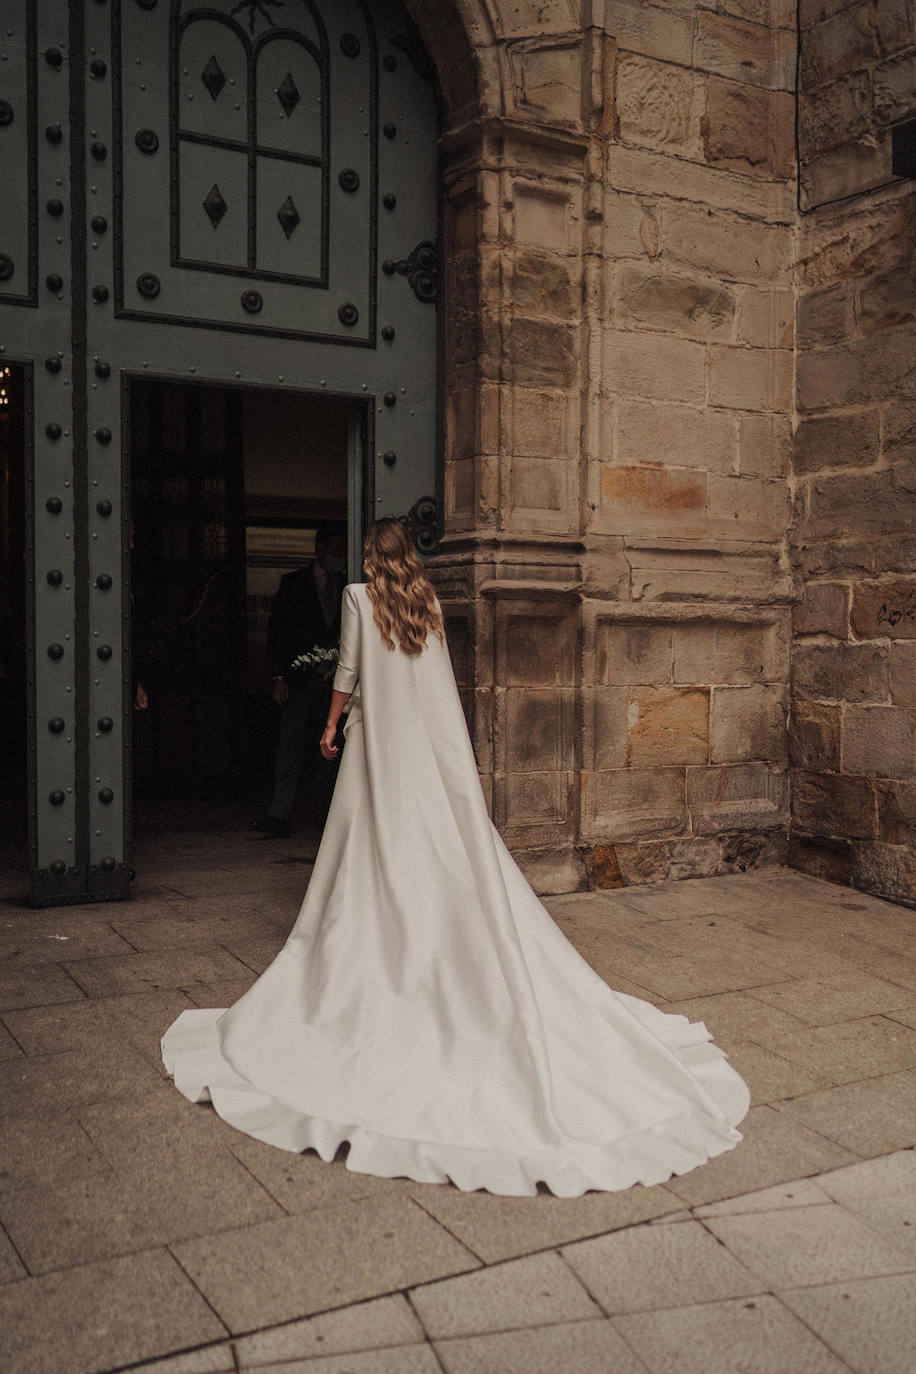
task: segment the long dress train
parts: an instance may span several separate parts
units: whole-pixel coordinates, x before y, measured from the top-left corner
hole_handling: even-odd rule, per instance
[[[285,946],[255,984],[229,1010],[184,1010],[162,1039],[163,1059],[179,1090],[193,1101],[211,1101],[219,1115],[243,1132],[291,1152],[312,1147],[327,1161],[349,1140],[348,1169],[511,1195],[533,1195],[540,1180],[560,1197],[660,1182],[733,1147],[743,1138],[735,1128],[749,1107],[748,1089],[704,1026],[609,988],[567,941],[519,871],[488,816],[447,650],[433,635],[419,658],[384,647],[364,585],[352,584],[344,590],[341,656],[334,687],[354,693],[334,798],[302,908]]]

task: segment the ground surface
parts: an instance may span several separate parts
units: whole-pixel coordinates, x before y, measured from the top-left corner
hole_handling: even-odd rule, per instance
[[[916,1364],[916,913],[785,870],[549,899],[548,906],[568,936],[611,985],[705,1022],[754,1089],[738,1148],[667,1185],[573,1199],[512,1199],[350,1174],[344,1164],[274,1151],[226,1127],[208,1107],[189,1104],[168,1083],[158,1057],[158,1037],[183,1007],[231,1004],[270,961],[296,917],[314,848],[302,840],[260,842],[228,826],[221,836],[159,834],[140,845],[135,901],[33,913],[17,905],[22,879],[14,874],[0,893],[0,1365],[1,1374],[92,1374],[137,1366],[152,1374],[225,1374],[236,1369],[313,1374],[769,1374],[914,1374]]]

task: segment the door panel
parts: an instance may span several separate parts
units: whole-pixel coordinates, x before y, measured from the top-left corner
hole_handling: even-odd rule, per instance
[[[0,338],[10,358],[31,364],[34,377],[33,587],[32,791],[33,901],[45,903],[126,895],[130,717],[127,542],[129,473],[124,463],[127,379],[158,376],[311,389],[371,403],[371,424],[354,440],[351,491],[362,491],[365,514],[406,513],[424,497],[425,537],[435,540],[437,404],[437,109],[434,89],[403,11],[388,0],[282,0],[269,6],[221,0],[202,5],[182,0],[41,0],[6,0],[3,25],[12,30],[0,93],[0,152],[22,194],[0,199]]]

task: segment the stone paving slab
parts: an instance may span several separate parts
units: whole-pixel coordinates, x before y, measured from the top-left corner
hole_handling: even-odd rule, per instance
[[[265,927],[275,926],[281,943],[286,939],[290,923],[277,919],[273,913],[224,911],[205,914],[191,910],[115,921],[112,926],[135,951],[152,952],[184,948],[198,948],[256,941],[264,936]]]
[[[709,1228],[697,1221],[688,1221],[681,1225],[648,1227],[644,1225],[563,1248],[561,1254],[607,1315],[683,1306],[764,1292],[765,1285],[717,1241]]]
[[[0,1061],[7,1059],[18,1058],[24,1054],[24,1050],[18,1042],[4,1025],[0,1021]]]
[[[916,1031],[884,1017],[872,1016],[839,1023],[835,1022],[779,1037],[772,1042],[772,1049],[785,1058],[824,1076],[834,1083],[847,1083],[916,1066]]]
[[[594,1320],[465,1338],[434,1341],[434,1348],[446,1374],[646,1374],[646,1367],[629,1348],[619,1333],[607,1322]]]
[[[157,1067],[161,1060],[157,1046],[163,1025],[168,1025],[192,1002],[184,992],[172,989],[161,992],[143,993],[95,1000],[85,999],[77,1004],[60,1004],[3,1013],[3,1021],[29,1056],[56,1053],[67,1050],[99,1048],[100,1042],[112,1041],[129,1044],[146,1055],[153,1047]]]
[[[136,992],[140,993],[165,989],[192,989],[197,984],[218,982],[240,976],[239,962],[223,948],[204,950],[193,948],[154,953],[136,953],[129,956],[81,960],[65,965],[67,971],[88,997],[112,997]]]
[[[48,1188],[60,1181],[77,1179],[94,1174],[109,1174],[111,1166],[107,1157],[98,1150],[73,1113],[44,1103],[43,1108],[30,1114],[4,1112],[0,1117],[0,1192],[22,1188],[37,1187]]]
[[[48,963],[56,964],[68,958],[131,953],[131,943],[120,935],[107,920],[98,918],[99,908],[82,909],[76,912],[66,908],[48,913],[25,910],[0,916],[0,963],[5,971],[18,965],[36,966]]]
[[[298,1216],[175,1245],[171,1249],[190,1278],[233,1333],[250,1333],[264,1326],[301,1317],[479,1267],[479,1260],[421,1210],[409,1197],[345,1203],[317,1209]]]
[[[833,1085],[833,1080],[822,1073],[813,1072],[751,1041],[723,1044],[722,1048],[727,1050],[729,1060],[751,1087],[751,1105],[778,1102],[797,1095]]]
[[[828,1090],[801,1096],[779,1104],[779,1110],[858,1155],[870,1157],[887,1153],[916,1143],[916,1070],[871,1078]]]
[[[84,1265],[42,1277],[27,1279],[0,1287],[0,1369],[5,1374],[95,1374],[216,1339],[226,1334],[225,1328],[174,1259],[163,1250],[154,1250],[105,1263]]]
[[[47,1005],[57,1003],[69,1003],[83,1000],[85,993],[61,966],[30,966],[14,969],[0,968],[0,1013],[10,1009]]]
[[[239,1339],[234,1342],[235,1354],[241,1369],[259,1369],[266,1364],[331,1355],[344,1354],[416,1344],[424,1340],[424,1332],[406,1296],[398,1294],[373,1300],[276,1328],[270,1331]]]
[[[740,1374],[771,1374],[782,1369],[797,1374],[850,1374],[846,1365],[775,1297],[766,1295],[752,1298],[710,1303],[658,1312],[631,1314],[614,1319],[614,1325],[651,1374]]]
[[[133,1165],[108,1174],[87,1174],[77,1182],[28,1189],[18,1188],[0,1196],[0,1221],[32,1274],[108,1259],[162,1245],[268,1221],[284,1215],[281,1208],[229,1153],[211,1151],[190,1162],[150,1165],[141,1154]]]
[[[743,1139],[738,1147],[709,1161],[699,1169],[669,1181],[665,1186],[691,1205],[699,1205],[814,1174],[855,1161],[854,1155],[823,1136],[806,1128],[770,1105],[752,1108],[739,1126]]]
[[[96,1047],[52,1054],[31,1056],[0,1063],[0,1099],[5,1111],[27,1114],[110,1099],[120,1099],[144,1094],[165,1085],[161,1074],[130,1045],[106,1043]]]
[[[579,1198],[563,1199],[544,1194],[533,1198],[496,1197],[483,1192],[466,1193],[450,1187],[413,1184],[410,1189],[417,1202],[487,1264],[501,1261],[636,1224],[658,1216],[685,1210],[688,1205],[663,1185],[633,1188],[611,1193],[589,1192]]]
[[[557,1254],[546,1252],[484,1268],[480,1272],[425,1285],[412,1291],[411,1300],[426,1333],[432,1339],[554,1324],[562,1321],[595,1319],[603,1315],[586,1288]]]
[[[781,1299],[858,1374],[913,1374],[916,1345],[916,1272],[904,1275],[857,1279],[816,1287],[807,1287],[780,1294]]]

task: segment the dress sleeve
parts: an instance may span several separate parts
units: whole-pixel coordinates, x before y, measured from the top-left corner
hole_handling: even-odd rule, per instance
[[[334,690],[352,693],[359,678],[360,620],[353,584],[344,588],[342,599],[339,661],[333,684]]]

